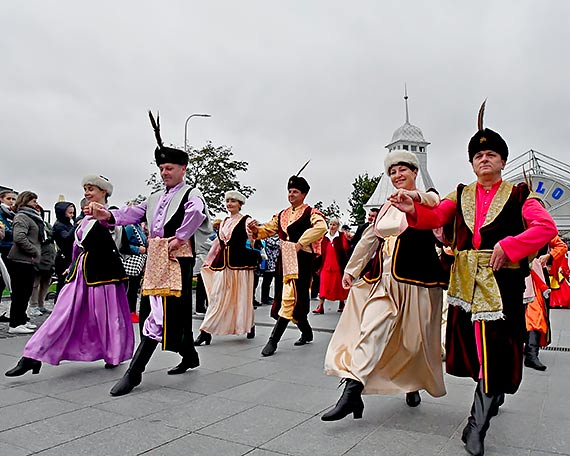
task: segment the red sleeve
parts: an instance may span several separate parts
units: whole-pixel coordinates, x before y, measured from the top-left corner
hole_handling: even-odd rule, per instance
[[[448,199],[443,199],[438,206],[431,208],[415,203],[416,214],[413,216],[407,215],[407,219],[409,226],[418,229],[432,229],[444,226],[451,221],[456,211],[456,203]]]
[[[535,253],[543,247],[557,235],[557,228],[551,216],[541,204],[535,199],[527,199],[524,203],[522,209],[522,214],[527,227],[525,231],[516,236],[509,236],[500,241],[500,245],[511,262],[516,262],[526,257]]]

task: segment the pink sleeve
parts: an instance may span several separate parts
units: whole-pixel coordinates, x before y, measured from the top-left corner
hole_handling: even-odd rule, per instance
[[[456,210],[456,203],[448,199],[443,199],[438,206],[431,208],[415,203],[416,214],[413,216],[408,215],[407,218],[409,226],[418,229],[433,229],[443,226],[449,222],[455,214]]]
[[[536,199],[527,199],[523,205],[522,210],[522,214],[527,227],[525,231],[516,236],[509,236],[499,242],[505,253],[511,262],[516,262],[536,252],[543,247],[558,234],[556,225],[549,213],[546,210]]]
[[[218,237],[216,237],[206,257],[203,262],[203,267],[209,267],[217,255],[220,250],[220,246]]]

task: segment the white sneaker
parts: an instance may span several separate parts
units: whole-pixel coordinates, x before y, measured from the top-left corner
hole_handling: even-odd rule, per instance
[[[28,328],[24,325],[20,325],[16,327],[11,327],[8,329],[8,333],[11,334],[30,334],[34,332],[34,330]]]
[[[33,317],[41,316],[43,315],[41,311],[38,307],[31,307],[28,311],[28,316]]]
[[[32,323],[28,321],[24,326],[29,329],[35,330],[36,328],[37,330],[37,325]]]

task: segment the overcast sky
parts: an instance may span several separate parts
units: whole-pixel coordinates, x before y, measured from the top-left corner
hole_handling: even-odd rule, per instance
[[[149,192],[144,182],[156,168],[151,164],[155,143],[146,110],[160,110],[164,142],[183,146],[185,118],[194,113],[210,113],[211,119],[191,118],[188,130],[189,143],[198,148],[210,140],[216,145],[232,146],[236,159],[248,161],[250,171],[239,176],[241,181],[258,189],[243,210],[263,222],[286,204],[286,181],[308,158],[312,161],[303,174],[312,186],[307,202],[336,200],[346,210],[354,178],[361,173],[380,174],[392,133],[406,120],[402,93],[407,82],[411,123],[421,128],[429,145],[428,167],[436,186],[444,195],[460,181],[467,183],[474,179],[466,155],[467,142],[476,129],[476,116],[480,103],[487,97],[486,125],[500,132],[508,143],[512,159],[531,148],[568,163],[570,52],[570,2],[561,0],[443,1],[398,0],[342,1],[321,0],[275,1],[118,1],[81,2],[64,0],[2,1],[0,17],[0,81],[1,185],[36,191],[43,206],[50,209],[60,193],[76,203],[82,196],[81,177],[89,173],[105,174],[116,187],[111,203],[119,205],[138,194]]]

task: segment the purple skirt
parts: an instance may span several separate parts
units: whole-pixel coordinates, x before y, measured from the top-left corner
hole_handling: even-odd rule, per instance
[[[23,356],[58,366],[61,360],[82,361],[93,361],[102,359],[107,363],[116,365],[132,357],[134,344],[134,336],[129,307],[124,283],[109,284],[96,286],[87,286],[83,276],[82,261],[79,261],[75,279],[63,287],[52,313],[31,338],[25,346]]]

